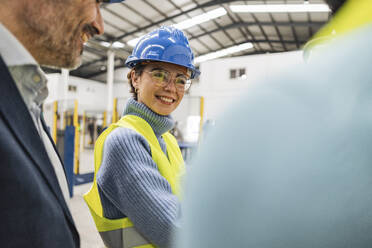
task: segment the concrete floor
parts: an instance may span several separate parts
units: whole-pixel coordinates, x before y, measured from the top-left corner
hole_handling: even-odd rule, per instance
[[[98,233],[91,215],[89,209],[85,203],[83,199],[83,195],[91,188],[92,183],[88,183],[74,187],[74,195],[69,204],[71,212],[80,235],[81,244],[81,248],[103,248],[105,247]],[[84,149],[80,155],[80,172],[81,174],[95,171],[94,170],[93,149]]]

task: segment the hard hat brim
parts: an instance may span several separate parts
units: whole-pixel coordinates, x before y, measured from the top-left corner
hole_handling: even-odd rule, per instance
[[[191,70],[191,79],[197,78],[200,75],[200,71],[197,69],[192,65],[191,66],[175,63],[170,62],[169,60],[153,59],[142,59],[134,58],[130,56],[129,56],[126,61],[125,63],[128,68],[133,68],[138,64],[146,62],[160,62],[172,64],[182,66],[190,70]]]

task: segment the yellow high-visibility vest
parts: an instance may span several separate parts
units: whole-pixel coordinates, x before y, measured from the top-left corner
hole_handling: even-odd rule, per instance
[[[308,41],[305,45],[303,49],[306,54],[309,54],[314,47],[319,46],[323,44],[328,42],[334,38],[345,35],[354,30],[360,28],[364,26],[372,23],[372,2],[369,0],[350,0],[345,2],[343,6],[339,10],[329,23],[323,27],[320,31],[315,34],[313,38]],[[306,58],[308,55],[305,55]]]
[[[88,205],[97,228],[100,233],[103,240],[108,247],[133,248],[131,247],[142,248],[150,248],[155,247],[139,233],[138,233],[129,218],[113,219],[108,219],[103,216],[103,211],[96,181],[96,176],[102,162],[104,142],[109,134],[117,127],[123,127],[131,129],[142,135],[150,145],[152,158],[156,164],[160,173],[169,183],[172,189],[172,193],[180,197],[180,178],[184,172],[184,162],[177,142],[173,135],[168,132],[162,135],[166,145],[168,157],[163,152],[153,130],[147,122],[138,116],[130,115],[126,115],[117,122],[109,126],[99,137],[96,142],[94,153],[95,168],[93,184],[89,192],[84,195],[84,199]]]

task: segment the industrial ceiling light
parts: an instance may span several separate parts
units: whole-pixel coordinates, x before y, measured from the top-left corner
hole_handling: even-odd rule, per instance
[[[277,13],[300,12],[330,12],[330,10],[327,4],[311,4],[305,3],[303,4],[279,4],[257,5],[231,5],[229,6],[232,12],[239,13]]]
[[[227,11],[223,8],[221,7],[205,13],[191,18],[176,24],[171,25],[181,30],[186,29],[187,29],[196,25],[212,20],[227,14]],[[133,47],[137,44],[141,37],[140,37],[128,41],[127,44]]]
[[[194,62],[196,63],[200,63],[205,61],[210,60],[221,57],[231,54],[236,53],[241,51],[246,50],[253,48],[253,44],[249,42],[247,43],[245,43],[235,46],[224,49],[214,52],[203,55],[195,58]]]
[[[223,8],[221,7],[205,13],[191,18],[181,22],[173,25],[175,27],[182,30],[185,29],[189,28],[196,25],[209,21],[222,16],[225,15],[226,15],[227,11]]]
[[[99,44],[105,47],[110,47],[111,45],[111,43],[104,41],[100,41]]]
[[[112,45],[112,47],[117,48],[124,48],[125,46],[125,44],[121,42],[117,41],[115,41]]]
[[[99,44],[105,47],[110,48],[108,47],[119,48],[124,48],[125,46],[126,45],[121,42],[117,41],[116,41],[113,43],[108,42],[104,41],[100,41]]]

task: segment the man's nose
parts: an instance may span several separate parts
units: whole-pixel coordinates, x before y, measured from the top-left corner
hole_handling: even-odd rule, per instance
[[[101,35],[104,33],[104,24],[102,16],[100,10],[100,6],[101,5],[97,4],[96,9],[97,9],[97,13],[96,17],[92,23],[92,26],[96,29],[98,33],[96,34]]]

